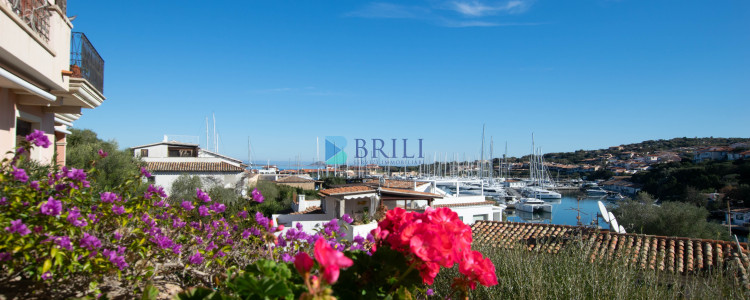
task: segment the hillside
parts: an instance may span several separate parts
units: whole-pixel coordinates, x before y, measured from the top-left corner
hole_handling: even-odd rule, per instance
[[[543,156],[546,161],[553,162],[571,164],[576,164],[580,163],[586,159],[596,158],[602,155],[610,154],[617,156],[625,152],[633,152],[641,154],[669,151],[676,152],[682,156],[691,156],[694,151],[701,148],[713,146],[726,146],[738,143],[750,143],[750,138],[716,138],[712,137],[700,138],[691,138],[684,137],[665,140],[649,140],[638,143],[623,145],[613,146],[606,149],[588,150],[577,150],[573,152],[568,152],[548,153]]]

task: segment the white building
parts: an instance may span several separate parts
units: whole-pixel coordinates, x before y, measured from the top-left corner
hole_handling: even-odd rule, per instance
[[[155,184],[164,187],[166,191],[170,191],[172,184],[182,174],[200,177],[205,186],[220,186],[242,190],[247,186],[247,178],[250,174],[246,170],[246,165],[240,160],[202,149],[196,144],[183,143],[174,141],[164,141],[157,143],[132,147],[133,155],[146,162],[146,169],[154,176],[150,180]]]
[[[425,182],[414,182],[406,184],[401,188],[379,186],[375,184],[352,186],[321,190],[318,194],[322,197],[317,206],[300,196],[293,208],[296,212],[289,214],[271,216],[276,222],[290,228],[301,222],[305,231],[312,232],[316,226],[320,226],[332,219],[340,219],[344,214],[348,214],[355,219],[355,224],[347,226],[347,239],[358,235],[365,236],[373,229],[377,227],[377,222],[373,219],[381,203],[389,210],[398,207],[411,211],[423,212],[427,207],[439,208],[446,207],[456,212],[461,220],[468,225],[480,220],[501,221],[503,211],[505,207],[494,202],[485,200],[484,196],[476,195],[449,196],[439,192],[433,183]],[[427,191],[418,191],[414,189],[419,189]],[[364,224],[365,220],[371,220]]]
[[[43,131],[54,145],[46,149],[38,148],[33,150],[29,157],[43,163],[51,163],[56,151],[58,165],[65,165],[66,137],[73,122],[81,117],[83,109],[92,109],[100,106],[105,99],[103,95],[103,81],[104,61],[83,32],[72,32],[73,25],[66,15],[66,0],[28,0],[18,1],[0,0],[0,151],[3,155],[17,146],[17,141],[35,130]]]

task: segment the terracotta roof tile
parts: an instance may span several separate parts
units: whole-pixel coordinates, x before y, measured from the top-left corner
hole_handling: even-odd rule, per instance
[[[437,198],[442,198],[442,196],[437,194],[415,191],[411,190],[407,190],[395,188],[380,187],[379,189],[382,191],[389,192],[404,194],[408,194],[424,196],[431,196]]]
[[[489,205],[495,205],[496,203],[497,202],[489,201],[483,201],[481,202],[460,203],[458,203],[433,205],[432,207],[434,208],[447,207],[462,207],[468,206]]]
[[[351,186],[347,187],[342,187],[330,189],[325,189],[320,191],[319,193],[321,194],[330,196],[331,195],[345,194],[354,193],[368,192],[372,192],[376,191],[372,188],[367,186]]]
[[[290,215],[294,215],[311,214],[322,214],[324,213],[321,208],[322,207],[316,206],[311,206],[313,207],[309,207],[303,211],[296,212],[290,213]]]
[[[593,261],[599,259],[626,258],[633,264],[644,268],[687,274],[709,269],[714,266],[725,265],[730,262],[743,264],[743,275],[747,276],[747,269],[750,265],[746,243],[742,243],[743,253],[737,255],[737,244],[732,242],[712,240],[632,234],[621,234],[580,226],[557,225],[490,221],[478,221],[472,227],[475,242],[503,248],[512,248],[521,246],[527,249],[541,250],[546,252],[555,253],[574,241],[583,241],[589,258]]]
[[[243,168],[224,162],[147,162],[146,169],[152,172],[157,172],[161,171],[166,172],[244,172]]]

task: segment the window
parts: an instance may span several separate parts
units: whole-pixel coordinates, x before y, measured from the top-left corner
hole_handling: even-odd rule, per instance
[[[168,156],[171,157],[193,157],[193,149],[173,148],[169,148],[168,151]]]
[[[140,152],[140,156],[143,157],[148,157],[148,149],[141,149]]]
[[[25,136],[31,133],[32,129],[32,123],[20,119],[16,119],[16,144],[18,145],[21,141],[25,140]]]
[[[480,215],[474,215],[473,218],[474,222],[479,221],[486,221],[488,219],[488,215],[486,214],[482,214]]]

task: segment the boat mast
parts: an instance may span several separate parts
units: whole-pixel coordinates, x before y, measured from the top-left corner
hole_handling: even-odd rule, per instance
[[[480,158],[479,179],[481,180],[484,175],[484,160],[483,162],[484,156],[483,157],[484,152],[484,148],[485,132],[485,124],[483,124],[482,140],[481,145]]]

